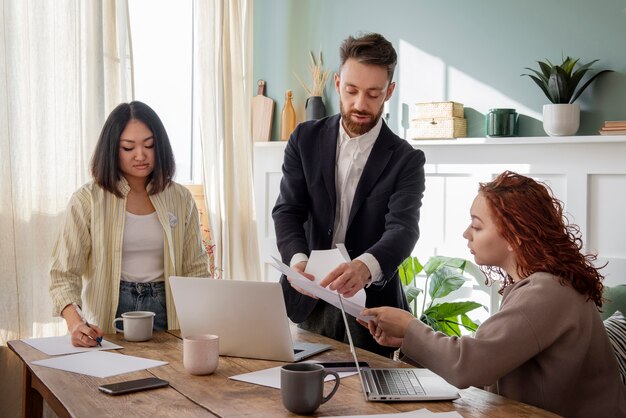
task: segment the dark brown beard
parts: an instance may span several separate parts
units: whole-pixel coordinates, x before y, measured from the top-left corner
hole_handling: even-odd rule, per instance
[[[383,106],[381,106],[377,114],[373,115],[375,114],[352,111],[345,112],[343,104],[341,98],[339,98],[340,111],[344,128],[347,132],[349,134],[360,136],[370,131],[378,122],[381,117],[383,110]],[[366,115],[370,116],[370,121],[364,124],[355,122],[351,119],[351,114]]]

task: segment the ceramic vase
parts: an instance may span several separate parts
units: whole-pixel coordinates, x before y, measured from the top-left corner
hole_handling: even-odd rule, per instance
[[[578,132],[580,117],[580,109],[578,104],[547,104],[543,106],[543,127],[546,133],[551,136],[569,136],[574,135]]]
[[[307,98],[305,105],[306,113],[306,120],[312,120],[324,118],[326,115],[326,110],[321,96],[311,96]]]

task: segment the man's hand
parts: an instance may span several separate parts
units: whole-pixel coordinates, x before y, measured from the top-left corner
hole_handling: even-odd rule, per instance
[[[348,263],[342,263],[329,273],[319,284],[324,287],[329,286],[330,290],[335,290],[344,297],[349,297],[353,296],[367,284],[371,276],[370,272],[366,265],[359,260],[353,260]]]
[[[307,263],[306,261],[302,261],[292,266],[292,269],[298,272],[304,276],[314,282],[314,276],[304,272],[306,267]],[[299,287],[294,284],[293,278],[287,277],[287,279],[295,290],[304,295],[315,299],[319,299],[313,295]]]

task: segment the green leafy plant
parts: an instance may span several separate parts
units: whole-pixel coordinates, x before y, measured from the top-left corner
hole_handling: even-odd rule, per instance
[[[602,74],[613,71],[611,70],[604,70],[597,73],[592,76],[577,90],[578,85],[594,63],[598,61],[597,59],[585,64],[580,64],[576,70],[575,68],[579,61],[568,56],[560,65],[552,64],[547,58],[544,62],[538,61],[541,72],[527,67],[524,68],[536,74],[522,74],[522,76],[528,76],[537,84],[552,103],[557,104],[572,104],[586,88],[597,78]]]
[[[479,282],[485,278],[476,265],[469,261],[464,259],[439,256],[431,257],[423,267],[417,258],[411,256],[404,260],[398,270],[407,298],[414,316],[424,323],[436,330],[451,336],[461,336],[461,326],[470,332],[476,331],[478,325],[466,314],[480,307],[486,308],[483,304],[471,301],[445,302],[438,303],[438,300],[461,288],[467,279],[464,275],[466,273],[472,276]],[[416,286],[419,279],[423,281],[423,289]],[[422,303],[421,310],[418,310],[418,302],[421,298]],[[427,274],[425,278],[419,274],[423,271]],[[428,305],[426,295],[430,296]]]

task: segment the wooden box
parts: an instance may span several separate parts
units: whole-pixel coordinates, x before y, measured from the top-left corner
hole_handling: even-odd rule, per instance
[[[451,117],[445,118],[425,118],[413,119],[411,125],[412,139],[445,138],[452,138],[467,137],[467,120],[463,118]]]
[[[447,102],[438,102],[416,103],[416,109],[415,116],[417,119],[434,118],[464,118],[464,105],[456,102],[449,101]]]

